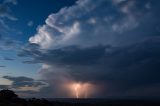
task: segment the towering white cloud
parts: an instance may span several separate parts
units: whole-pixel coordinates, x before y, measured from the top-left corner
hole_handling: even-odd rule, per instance
[[[140,16],[142,14],[142,10],[140,9],[135,8],[136,1],[115,0],[111,1],[101,0],[97,1],[87,0],[80,0],[76,2],[76,4],[70,7],[66,7],[62,9],[57,13],[52,13],[54,14],[49,15],[45,22],[47,23],[41,26],[37,29],[37,34],[36,34],[29,39],[29,42],[38,44],[44,49],[52,49],[56,47],[61,47],[69,45],[90,46],[100,44],[104,45],[109,44],[116,44],[116,43],[119,38],[117,35],[122,34],[122,33],[135,28],[137,27],[140,21],[137,17],[137,12]]]

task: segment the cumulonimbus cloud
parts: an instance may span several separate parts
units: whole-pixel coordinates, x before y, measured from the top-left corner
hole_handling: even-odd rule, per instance
[[[29,45],[23,49],[19,56],[27,56],[32,57],[32,60],[27,63],[43,63],[42,67],[39,72],[42,76],[50,85],[50,86],[42,91],[46,93],[47,91],[52,92],[50,96],[59,95],[66,97],[67,96],[56,92],[62,92],[57,88],[61,84],[65,83],[70,80],[86,82],[92,83],[96,85],[102,85],[104,88],[102,92],[93,96],[94,97],[119,96],[132,96],[133,92],[137,89],[141,93],[142,88],[148,86],[145,92],[150,96],[149,92],[152,92],[151,86],[159,86],[160,81],[157,75],[159,75],[159,50],[159,37],[160,31],[156,28],[160,27],[159,17],[158,13],[157,8],[159,8],[159,2],[149,0],[141,2],[137,0],[109,0],[111,1],[103,0],[94,1],[90,0],[78,0],[76,4],[70,7],[66,7],[62,9],[57,13],[52,14],[48,16],[45,24],[37,28],[37,33],[33,36],[29,38]],[[150,8],[145,5],[150,4]],[[135,95],[139,95],[144,96],[140,93]],[[107,92],[104,96],[103,92]],[[160,93],[156,90],[158,95]]]

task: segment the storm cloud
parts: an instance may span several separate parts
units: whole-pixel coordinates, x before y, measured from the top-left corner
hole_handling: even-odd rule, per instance
[[[34,58],[35,63],[39,63],[39,62],[44,64],[40,72],[45,80],[52,85],[51,87],[57,86],[61,82],[65,79],[84,82],[89,82],[97,85],[101,83],[104,88],[103,92],[107,92],[105,97],[110,96],[132,96],[132,94],[137,95],[143,96],[151,93],[154,88],[154,86],[152,90],[152,86],[159,85],[159,68],[160,52],[159,47],[160,37],[155,37],[157,38],[147,39],[142,42],[137,43],[132,45],[121,47],[103,46],[99,46],[87,48],[70,47],[53,50],[51,50],[46,53],[42,53],[37,56],[32,55]],[[146,93],[141,94],[138,90],[146,86],[151,88],[146,90]],[[137,89],[138,94],[132,92],[133,89]],[[158,90],[157,92],[154,96],[159,94]],[[100,97],[103,95],[95,95]]]
[[[47,96],[54,97],[66,97],[70,95],[60,93],[65,89],[59,89],[60,84],[67,83],[71,80],[79,82],[88,82],[101,87],[103,89],[97,89],[99,93],[93,94],[92,97],[102,97],[113,96],[117,97],[130,96],[156,96],[160,95],[160,91],[158,89],[160,86],[159,70],[160,56],[160,22],[159,20],[160,16],[158,13],[160,3],[159,1],[143,0],[141,2],[137,0],[101,0],[97,1],[87,0],[78,0],[74,6],[62,8],[59,12],[49,15],[45,22],[45,24],[37,28],[37,33],[33,36],[29,38],[29,44],[26,45],[18,55],[22,57],[33,57],[25,63],[41,63],[43,67],[38,71],[42,79],[49,83],[48,87],[43,89],[42,92],[52,92]]]

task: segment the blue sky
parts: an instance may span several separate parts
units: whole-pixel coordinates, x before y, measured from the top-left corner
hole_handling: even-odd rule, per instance
[[[77,88],[79,93],[79,97],[85,98],[88,97],[102,98],[111,97],[119,98],[138,97],[144,97],[148,98],[160,96],[160,80],[159,76],[160,50],[160,17],[159,13],[160,7],[160,2],[151,0],[98,0],[96,1],[90,0],[14,0],[0,0],[0,89],[12,89],[21,96],[30,97],[45,97],[49,98],[56,97],[61,98],[76,97],[74,88],[79,86],[81,89]]]
[[[38,26],[44,24],[44,20],[48,17],[49,14],[56,12],[58,12],[61,8],[75,4],[75,0],[63,0],[59,1],[55,0],[48,0],[46,3],[46,0],[38,0],[30,1],[18,0],[20,1],[14,0],[1,0],[0,3],[0,11],[4,12],[1,9],[1,7],[4,7],[6,9],[4,14],[8,14],[16,19],[7,19],[7,17],[2,17],[3,22],[5,23],[8,28],[9,29],[5,28],[5,33],[1,32],[2,38],[2,43],[9,42],[16,42],[16,45],[6,46],[5,44],[1,44],[2,48],[3,48],[0,52],[0,70],[1,72],[0,77],[2,77],[6,75],[17,76],[28,76],[32,78],[38,79],[38,70],[40,69],[40,65],[38,64],[26,64],[22,62],[28,59],[27,58],[23,58],[23,59],[17,56],[17,53],[21,47],[21,45],[25,45],[28,41],[29,37],[35,34]],[[3,83],[5,79],[4,79],[0,81],[0,83]],[[7,60],[4,58],[8,58],[12,60]],[[37,4],[38,2],[38,5],[34,5]],[[3,5],[5,6],[1,6],[1,5]],[[28,24],[31,23],[31,25]]]
[[[11,29],[7,35],[7,39],[15,40],[21,44],[24,44],[28,42],[28,38],[36,33],[36,28],[40,25],[44,23],[44,21],[50,13],[57,12],[63,7],[73,5],[75,2],[75,0],[63,0],[59,1],[55,0],[48,0],[47,2],[44,0],[38,0],[30,1],[18,0],[20,1],[16,1],[15,0],[16,4],[12,4],[12,2],[9,3],[8,6],[10,9],[10,14],[14,16],[16,19],[15,21],[11,20],[4,21],[10,28]],[[32,77],[36,77],[35,76],[39,67],[39,65],[30,64],[30,65],[22,63],[22,59],[17,56],[17,50],[3,50],[5,51],[1,51],[1,59],[0,64],[6,66],[5,68],[1,68],[1,70],[7,70],[7,72],[8,73],[4,72],[6,74],[9,73],[16,76],[25,75]],[[3,60],[4,57],[9,57],[14,59],[16,60],[12,61]],[[28,23],[30,22],[33,24],[29,26]],[[3,0],[0,2],[4,2]],[[38,5],[34,5],[38,3]]]
[[[33,35],[36,31],[37,26],[43,24],[45,19],[47,18],[49,14],[58,12],[60,9],[66,6],[69,6],[74,4],[76,0],[59,0],[61,1],[53,0],[48,0],[47,2],[44,0],[25,1],[24,1],[19,0],[16,5],[12,5],[10,6],[11,10],[11,14],[14,16],[19,20],[15,21],[5,22],[9,24],[9,26],[14,28],[18,31],[23,33],[23,37],[21,36],[16,36],[16,40],[17,39],[19,38],[22,42],[27,42],[29,37]],[[33,23],[33,24],[32,28],[28,27],[28,25],[27,25],[31,20]],[[34,5],[37,4],[38,2],[38,5]]]

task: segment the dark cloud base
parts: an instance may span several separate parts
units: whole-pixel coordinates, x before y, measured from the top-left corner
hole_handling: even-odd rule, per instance
[[[58,86],[59,80],[63,77],[77,81],[88,82],[96,84],[102,84],[102,87],[104,87],[103,95],[101,94],[96,95],[95,97],[99,97],[116,96],[116,97],[123,96],[159,96],[160,93],[158,89],[160,84],[159,72],[160,68],[159,64],[160,62],[160,37],[154,37],[153,38],[144,40],[138,43],[132,45],[120,47],[104,46],[97,46],[88,48],[70,47],[63,48],[54,50],[50,50],[44,53],[39,51],[39,49],[32,51],[23,51],[23,54],[34,58],[34,61],[30,61],[33,63],[44,63],[50,65],[50,68],[44,69],[42,67],[41,73],[46,81],[51,84],[52,88],[45,88],[50,90],[53,92],[54,87]],[[37,54],[35,57],[35,53]]]

